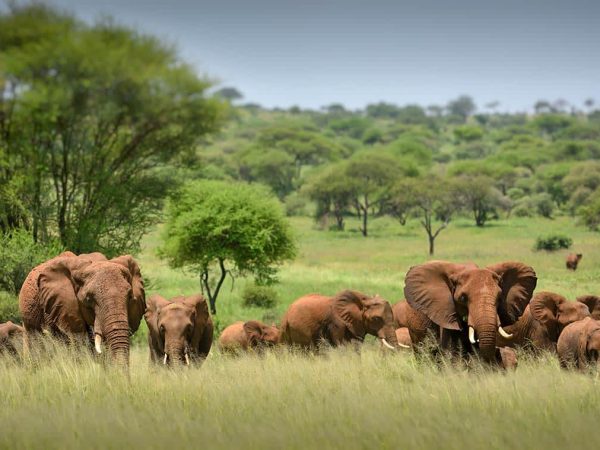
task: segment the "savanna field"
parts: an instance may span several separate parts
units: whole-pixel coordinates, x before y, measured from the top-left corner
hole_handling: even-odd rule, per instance
[[[383,355],[373,339],[365,344],[359,354],[349,349],[334,349],[316,357],[276,349],[263,356],[232,358],[219,354],[215,345],[203,367],[170,370],[149,365],[145,323],[134,337],[129,378],[69,349],[50,343],[45,357],[18,363],[5,357],[0,366],[0,448],[14,448],[320,448],[598,448],[600,441],[597,425],[600,414],[600,383],[598,375],[562,371],[556,358],[548,355],[537,358],[521,354],[516,372],[505,372],[476,365],[466,368],[417,358],[409,351]],[[403,298],[403,278],[410,266],[427,261],[427,240],[418,223],[412,220],[404,227],[388,217],[373,221],[369,238],[362,237],[351,220],[344,232],[322,232],[310,218],[292,218],[292,223],[300,246],[296,260],[282,268],[276,288],[280,301],[275,309],[245,308],[240,297],[246,280],[226,281],[215,321],[218,331],[237,319],[257,319],[276,323],[290,302],[307,292],[332,294],[346,287],[379,294],[393,303]],[[551,290],[572,299],[583,294],[600,292],[600,235],[575,224],[570,217],[558,217],[553,220],[537,218],[499,220],[479,229],[466,219],[455,220],[437,239],[435,258],[459,262],[470,261],[483,265],[511,259],[531,264],[538,274],[538,290]],[[199,291],[198,275],[174,270],[157,257],[158,229],[144,238],[142,253],[137,257],[147,284],[147,295],[158,291],[166,297]],[[574,238],[573,250],[585,254],[577,272],[566,271],[564,264],[565,250],[551,253],[532,251],[536,236],[559,232]]]

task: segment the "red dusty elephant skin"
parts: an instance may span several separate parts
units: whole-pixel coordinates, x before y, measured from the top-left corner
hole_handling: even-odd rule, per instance
[[[271,347],[279,343],[280,339],[280,332],[277,327],[267,325],[259,321],[252,320],[247,322],[239,321],[234,323],[225,328],[222,332],[219,338],[219,347],[221,351],[235,353],[239,351],[244,351],[253,350],[260,351],[267,347]]]
[[[594,366],[600,369],[600,322],[589,317],[566,326],[559,338],[557,348],[560,362],[562,367],[569,368],[576,368],[580,370],[584,370],[589,367]]]

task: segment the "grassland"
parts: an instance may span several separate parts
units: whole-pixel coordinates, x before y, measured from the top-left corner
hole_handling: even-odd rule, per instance
[[[438,366],[407,353],[385,357],[370,341],[360,354],[345,349],[333,350],[317,358],[278,350],[261,358],[250,356],[231,360],[214,352],[201,368],[173,371],[150,367],[143,343],[133,349],[129,379],[100,366],[85,355],[76,355],[60,346],[51,348],[46,360],[21,364],[5,359],[0,362],[0,448],[193,448],[443,448],[599,448],[600,440],[596,425],[600,416],[600,379],[597,374],[579,374],[562,371],[550,354],[536,360],[522,355],[517,372],[505,373],[478,368]],[[217,320],[220,328],[233,320],[253,318],[276,320],[291,301],[302,294],[314,291],[329,293],[348,287],[379,294],[393,302],[402,297],[403,275],[411,265],[428,260],[426,239],[416,222],[403,227],[388,219],[374,221],[372,236],[366,239],[356,232],[320,232],[309,219],[293,219],[300,243],[300,256],[282,269],[278,287],[281,303],[272,311],[243,307],[240,295],[244,280],[237,280],[232,290],[228,284],[219,300]],[[510,219],[479,230],[466,220],[456,222],[438,238],[435,258],[484,264],[512,259],[531,263],[539,275],[538,289],[553,290],[573,299],[576,295],[600,292],[600,235],[575,226],[568,217],[552,220]],[[139,259],[144,275],[150,280],[148,292],[159,292],[167,296],[198,291],[197,276],[171,270],[155,256],[156,234],[148,236]],[[574,273],[564,270],[564,253],[532,252],[535,236],[558,231],[574,238],[574,249],[585,254],[579,270]],[[143,341],[143,329],[135,341]]]

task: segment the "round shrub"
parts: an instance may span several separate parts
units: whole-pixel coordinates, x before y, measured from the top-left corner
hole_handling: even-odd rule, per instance
[[[243,304],[247,307],[272,308],[277,304],[278,300],[277,292],[273,288],[266,286],[262,286],[253,284],[246,285],[242,294]]]
[[[570,248],[573,242],[572,239],[564,235],[554,234],[556,235],[550,235],[543,237],[538,237],[536,241],[535,248],[536,250],[540,250],[553,251],[561,249],[566,249]]]

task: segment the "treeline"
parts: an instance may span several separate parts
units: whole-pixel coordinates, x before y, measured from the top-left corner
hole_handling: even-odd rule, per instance
[[[557,214],[579,215],[583,223],[595,229],[600,215],[600,162],[600,110],[595,109],[593,100],[589,99],[579,108],[562,101],[538,101],[530,114],[497,112],[498,102],[493,102],[480,110],[470,96],[461,96],[442,107],[400,106],[389,103],[370,104],[363,110],[351,111],[336,103],[318,111],[293,108],[286,110],[267,110],[254,105],[238,107],[236,119],[202,156],[203,166],[198,176],[236,179],[267,184],[285,203],[289,214],[311,214],[325,227],[344,229],[346,217],[352,215],[361,218],[361,232],[367,236],[369,216],[393,215],[403,223],[410,216],[418,217],[429,235],[432,249],[435,236],[456,214],[468,214],[480,228],[491,219],[512,216],[540,216],[551,218]]]

